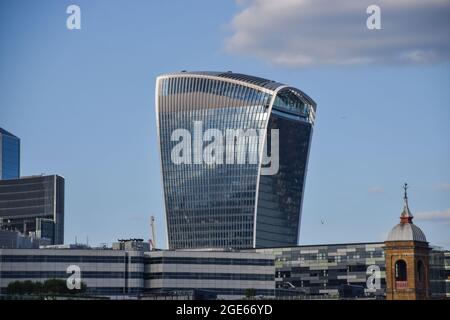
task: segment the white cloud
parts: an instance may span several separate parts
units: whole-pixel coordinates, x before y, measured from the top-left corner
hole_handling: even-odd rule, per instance
[[[369,193],[383,193],[384,191],[385,190],[381,187],[375,186],[368,189]]]
[[[225,42],[226,50],[233,53],[255,56],[271,63],[289,66],[300,66],[325,64],[334,65],[343,65],[377,63],[385,64],[398,63],[429,63],[450,61],[450,0],[380,0],[376,1],[368,0],[248,0],[239,2],[241,11],[235,15],[231,23],[233,33]],[[381,9],[381,30],[368,30],[366,26],[367,15],[366,10],[370,4],[377,4]]]
[[[450,191],[450,183],[446,182],[447,183],[442,183],[438,186],[438,190],[443,191]]]
[[[450,208],[445,210],[439,211],[419,212],[413,215],[418,220],[430,220],[437,221],[441,222],[445,224],[450,224]]]

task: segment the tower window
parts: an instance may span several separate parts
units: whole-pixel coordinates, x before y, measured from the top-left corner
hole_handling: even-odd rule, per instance
[[[424,279],[424,265],[421,259],[417,263],[417,275],[419,283],[423,283]]]
[[[407,281],[407,265],[405,261],[403,260],[397,260],[395,264],[395,280],[398,281]]]

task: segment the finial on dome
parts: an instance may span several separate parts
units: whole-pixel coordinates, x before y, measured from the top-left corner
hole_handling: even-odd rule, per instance
[[[405,183],[403,187],[404,191],[404,198],[406,202],[407,199],[407,189],[409,188],[407,183]]]
[[[401,223],[412,223],[413,216],[412,215],[409,209],[408,202],[407,190],[409,187],[407,183],[405,183],[403,187],[404,191],[404,207],[400,217],[401,221]]]

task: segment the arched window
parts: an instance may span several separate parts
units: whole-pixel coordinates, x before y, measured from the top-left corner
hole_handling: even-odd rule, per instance
[[[418,281],[419,283],[423,283],[424,279],[424,265],[421,259],[417,263],[417,273]]]
[[[405,261],[403,260],[397,260],[395,264],[395,280],[398,281],[407,281],[407,266]]]

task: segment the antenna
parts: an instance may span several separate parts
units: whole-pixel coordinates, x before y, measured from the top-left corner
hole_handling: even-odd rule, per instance
[[[153,216],[151,216],[150,222],[152,237],[151,241],[152,247],[152,249],[153,251],[156,247],[156,234],[155,227],[156,229],[155,222],[155,217]]]

